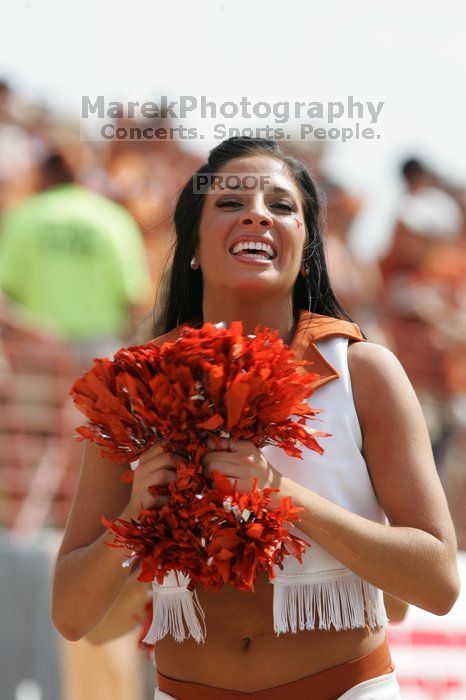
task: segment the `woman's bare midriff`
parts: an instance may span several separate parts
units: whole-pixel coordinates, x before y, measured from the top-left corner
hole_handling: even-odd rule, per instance
[[[167,636],[156,644],[155,653],[157,668],[161,673],[174,679],[246,692],[253,692],[296,680],[331,668],[373,651],[384,641],[385,633],[382,627],[375,631],[367,627],[341,631],[312,630],[276,635],[273,629],[273,586],[269,581],[267,574],[263,573],[258,577],[255,593],[240,591],[227,586],[215,593],[198,588],[197,593],[204,612],[207,631],[205,642],[199,644],[191,638],[180,643]]]

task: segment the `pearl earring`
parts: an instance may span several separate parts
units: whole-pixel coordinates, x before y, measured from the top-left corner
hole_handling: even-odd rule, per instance
[[[190,267],[194,270],[198,269],[199,268],[199,264],[196,256],[193,256],[193,257],[190,262]]]

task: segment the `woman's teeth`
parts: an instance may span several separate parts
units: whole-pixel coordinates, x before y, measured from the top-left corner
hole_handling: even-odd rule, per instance
[[[264,242],[255,242],[241,241],[233,246],[230,252],[234,255],[238,255],[259,259],[269,260],[275,257],[275,254],[272,246]]]
[[[241,252],[237,254],[237,255],[241,257],[245,257],[255,259],[261,259],[268,260],[270,259],[268,255],[261,253],[251,253]]]

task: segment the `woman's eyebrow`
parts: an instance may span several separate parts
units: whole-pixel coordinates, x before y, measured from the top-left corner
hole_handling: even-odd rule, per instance
[[[225,185],[224,189],[219,192],[213,192],[219,198],[225,195],[230,193],[252,194],[254,191],[246,187],[239,185]],[[276,185],[270,188],[264,189],[265,193],[270,195],[277,194],[285,194],[289,196],[294,199],[296,199],[296,195],[290,190],[284,187]]]
[[[291,191],[290,190],[280,186],[274,186],[271,191],[271,193],[280,193],[287,194],[291,197],[295,198],[296,195]]]

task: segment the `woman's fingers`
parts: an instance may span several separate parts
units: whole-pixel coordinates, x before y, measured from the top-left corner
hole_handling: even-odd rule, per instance
[[[138,469],[140,474],[144,471],[148,470],[164,468],[165,467],[176,468],[178,462],[183,460],[184,458],[175,453],[171,453],[161,452],[163,453],[146,456],[147,453],[140,457]]]
[[[216,451],[237,451],[238,445],[237,447],[236,443],[229,439],[219,438],[216,441],[211,438],[210,437],[207,441],[206,445],[209,450]]]
[[[154,472],[150,472],[143,478],[139,481],[138,486],[138,490],[143,491],[148,490],[150,486],[156,486],[166,484],[173,482],[176,478],[176,472],[171,469],[159,469]]]
[[[164,462],[169,461],[174,461],[178,462],[181,461],[186,460],[186,456],[180,453],[174,452],[168,452],[164,450],[157,444],[153,446],[147,450],[140,456],[139,461],[139,467],[149,462],[161,461]]]
[[[166,441],[159,441],[146,450],[142,453],[139,459],[140,464],[146,462],[151,459],[164,455],[169,454],[163,449],[163,445],[166,444]]]
[[[149,486],[148,491],[153,500],[153,504],[157,507],[161,506],[168,502],[169,498],[168,488],[168,484],[160,484],[156,486],[153,485]]]
[[[141,456],[138,464],[133,464],[134,472],[131,501],[137,510],[141,507],[150,509],[165,504],[168,499],[168,485],[176,479],[177,464],[184,459],[182,455],[175,453],[168,452],[162,448],[166,441],[160,441],[144,452]],[[159,487],[160,493],[155,492],[151,487]]]
[[[230,438],[216,438],[215,440],[211,437],[206,441],[206,446],[210,451],[219,452],[243,452],[246,450],[250,449],[250,445],[253,444],[247,441],[241,440],[234,440]]]
[[[231,465],[227,464],[223,465],[220,463],[213,463],[211,464],[205,465],[203,471],[205,476],[212,476],[213,471],[219,472],[228,478],[232,480],[239,478],[229,473]]]

